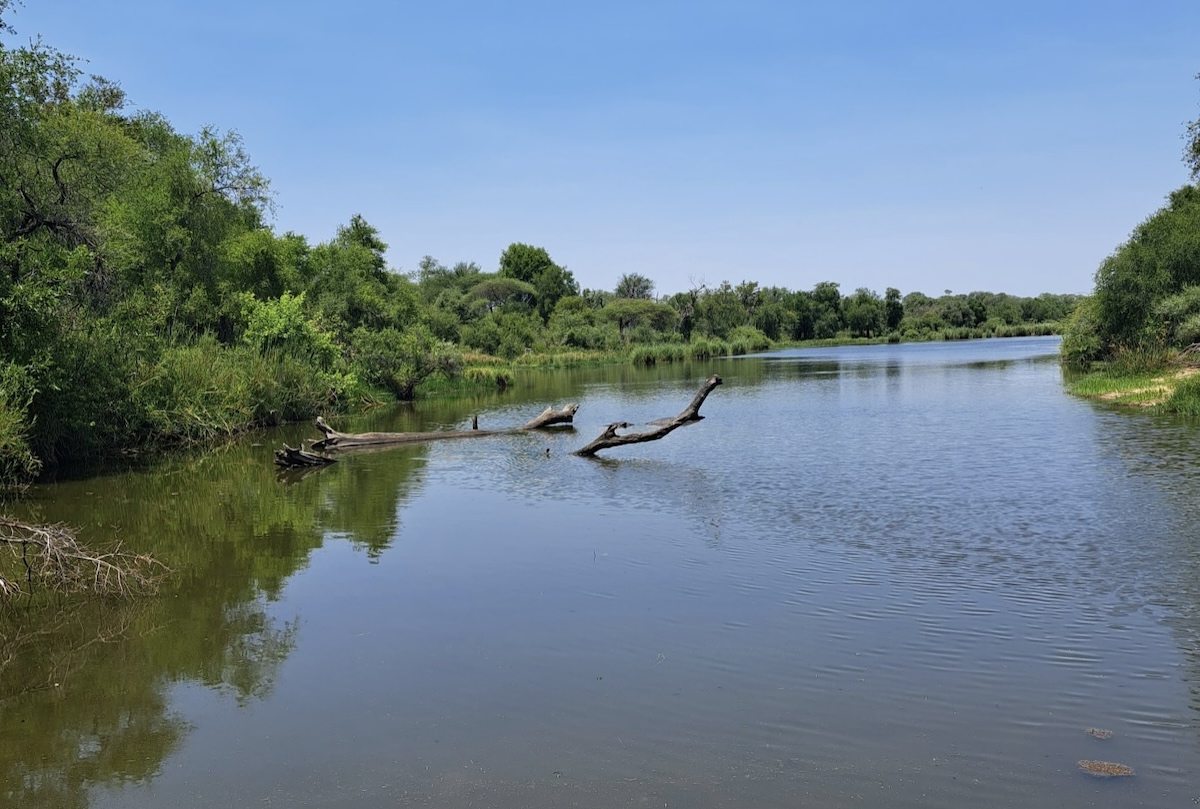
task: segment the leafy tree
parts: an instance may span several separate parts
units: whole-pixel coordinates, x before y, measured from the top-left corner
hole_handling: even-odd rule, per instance
[[[817,306],[812,292],[801,290],[793,292],[786,296],[785,303],[793,318],[790,338],[797,340],[806,340],[815,338]]]
[[[309,290],[325,328],[332,331],[343,344],[349,342],[349,335],[360,327],[377,330],[389,328],[402,331],[415,322],[419,311],[417,292],[414,284],[402,275],[388,271],[384,254],[387,245],[380,239],[378,232],[359,215],[354,215],[348,224],[339,228],[334,239],[313,249],[306,263],[306,272],[311,279]]]
[[[644,325],[657,332],[665,331],[674,323],[676,314],[670,306],[650,300],[631,298],[618,298],[600,310],[600,317],[617,325],[619,334],[623,339],[628,339],[628,333],[631,329]]]
[[[814,308],[814,336],[822,339],[834,337],[844,327],[844,316],[842,306],[842,300],[838,283],[825,281],[816,284],[812,292],[812,297]]]
[[[485,277],[470,289],[473,295],[485,302],[488,312],[493,311],[499,307],[512,303],[522,304],[526,307],[532,306],[537,297],[537,292],[533,285],[513,278],[495,275]]]
[[[864,287],[856,290],[854,294],[848,297],[844,303],[844,312],[847,325],[854,336],[871,337],[881,333],[886,323],[886,313],[884,301],[874,292]]]
[[[706,290],[697,297],[695,304],[695,323],[701,333],[723,339],[737,326],[746,324],[748,319],[746,311],[738,292],[727,281],[723,281],[716,289]]]
[[[1107,351],[1119,345],[1131,346],[1146,345],[1159,338],[1159,324],[1152,315],[1155,304],[1161,299],[1181,292],[1187,287],[1200,284],[1200,186],[1185,186],[1171,193],[1167,205],[1135,228],[1129,240],[1102,262],[1096,274],[1095,304],[1097,309],[1098,331]]]
[[[559,299],[565,296],[579,294],[579,287],[570,271],[554,263],[545,249],[521,243],[512,243],[501,254],[498,274],[502,277],[517,280],[531,285],[535,289],[537,310],[545,323],[550,315]]]
[[[885,326],[888,331],[895,331],[899,328],[904,316],[904,306],[898,289],[892,287],[888,287],[885,292],[884,300],[885,314]]]
[[[971,313],[972,322],[970,325],[978,326],[986,322],[989,315],[989,310],[987,300],[989,296],[987,293],[979,292],[971,292],[966,297],[966,303]]]
[[[771,287],[760,290],[759,303],[752,314],[752,325],[773,341],[786,337],[790,338],[795,325],[796,315],[788,306],[790,293],[782,287]]]
[[[360,327],[355,330],[351,339],[356,365],[364,370],[365,380],[370,384],[387,388],[398,400],[412,400],[416,386],[432,374],[440,372],[449,375],[456,374],[461,365],[461,357],[455,346],[436,340],[424,326],[415,326],[403,332],[392,328],[373,330]]]
[[[636,273],[629,273],[621,275],[613,294],[618,298],[645,299],[652,299],[655,286],[654,282],[646,276]]]

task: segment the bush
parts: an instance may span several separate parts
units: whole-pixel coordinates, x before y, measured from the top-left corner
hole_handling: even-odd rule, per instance
[[[32,397],[33,386],[28,374],[24,369],[6,362],[0,368],[0,487],[7,487],[26,482],[34,477],[40,469],[41,464],[31,451],[28,440],[29,420],[27,409]]]
[[[1060,358],[1063,363],[1071,368],[1085,369],[1103,356],[1103,343],[1099,333],[1098,322],[1099,314],[1094,296],[1080,301],[1074,310],[1067,318],[1060,348]]]
[[[389,328],[377,332],[360,327],[351,336],[353,364],[367,384],[387,389],[399,400],[412,400],[416,386],[430,375],[439,372],[451,378],[461,369],[462,358],[456,347],[435,339],[425,326],[416,326],[404,332]]]
[[[772,342],[765,333],[755,327],[747,325],[742,325],[731,330],[727,338],[733,354],[742,354],[770,349]]]

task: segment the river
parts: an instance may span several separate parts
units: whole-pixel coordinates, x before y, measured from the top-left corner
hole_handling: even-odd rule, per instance
[[[315,433],[301,424],[145,468],[37,486],[15,515],[80,526],[83,538],[155,553],[176,570],[162,595],[129,603],[0,612],[0,804],[25,807],[434,806],[945,807],[1194,806],[1200,790],[1200,424],[1110,408],[1065,395],[1053,337],[787,351],[651,369],[615,367],[532,373],[503,393],[378,411],[337,425],[346,431],[462,427],[478,412],[482,428],[523,422],[549,404],[580,403],[575,428],[347,454],[334,466],[305,475],[276,473],[270,451]],[[709,372],[725,379],[701,410],[707,418],[655,442],[614,450],[593,461],[570,455],[611,421],[641,422],[677,413]],[[1080,772],[1080,759],[1122,762],[1137,775],[1103,779]]]

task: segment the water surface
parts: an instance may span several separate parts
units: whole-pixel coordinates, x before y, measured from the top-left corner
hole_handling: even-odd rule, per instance
[[[57,628],[35,637],[36,622],[4,617],[10,661],[0,670],[0,799],[26,806],[553,806],[682,805],[702,807],[1189,805],[1200,796],[1200,506],[1200,431],[1194,423],[1108,409],[1064,395],[1052,338],[805,350],[647,370],[621,367],[536,374],[502,395],[374,413],[345,429],[408,429],[522,423],[549,403],[580,402],[575,429],[353,454],[317,474],[276,476],[269,451],[312,431],[298,426],[152,469],[42,487],[22,509],[163,555],[179,572],[165,595],[136,605],[54,612]],[[674,415],[711,371],[725,379],[702,408],[707,419],[660,440],[588,460],[569,455],[609,423]],[[1078,759],[1116,760],[1136,768],[1135,778],[1096,780],[1077,771]],[[1114,731],[1107,742],[1086,735],[1087,727]]]

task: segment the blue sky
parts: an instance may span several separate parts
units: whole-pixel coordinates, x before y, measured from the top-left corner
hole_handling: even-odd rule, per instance
[[[1187,178],[1181,159],[1183,126],[1200,112],[1200,2],[880,2],[861,0],[838,2],[548,2],[229,0],[26,0],[7,15],[22,42],[40,34],[46,43],[87,60],[85,70],[119,81],[137,108],[161,111],[181,131],[194,133],[207,124],[238,131],[277,195],[275,226],[323,242],[356,212],[381,230],[393,267],[410,272],[426,253],[446,263],[471,260],[492,271],[502,250],[514,240],[543,246],[586,287],[611,289],[623,272],[651,277],[662,294],[729,279],[805,289],[822,280],[839,281],[845,294],[860,286],[925,291],[1088,292],[1098,263]]]

